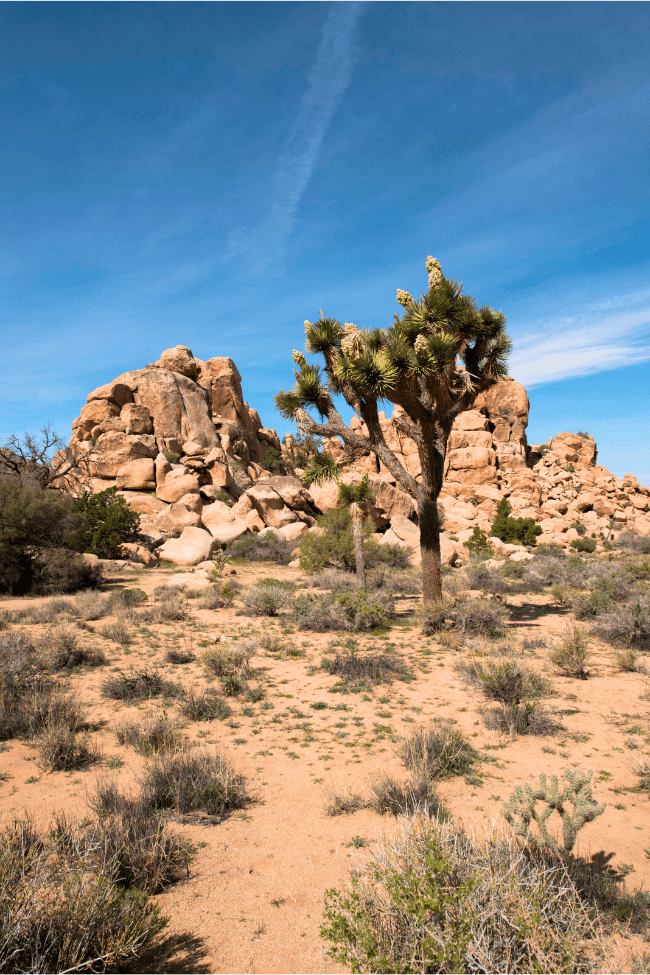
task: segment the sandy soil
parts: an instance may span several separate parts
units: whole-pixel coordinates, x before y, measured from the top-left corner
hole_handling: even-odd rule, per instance
[[[383,770],[406,774],[395,752],[395,740],[436,717],[453,718],[482,756],[471,776],[443,780],[440,791],[450,813],[467,827],[479,830],[500,819],[499,809],[517,781],[535,781],[540,771],[558,773],[571,764],[594,769],[594,795],[608,803],[605,813],[581,831],[578,849],[629,875],[629,887],[649,886],[650,804],[648,794],[628,791],[638,782],[630,767],[634,756],[649,749],[650,680],[640,674],[617,672],[611,648],[595,641],[588,680],[559,677],[544,647],[525,648],[524,642],[560,634],[571,617],[542,595],[507,599],[514,611],[507,630],[529,662],[551,677],[555,691],[547,703],[564,729],[554,736],[511,739],[485,729],[479,709],[485,704],[479,693],[464,686],[453,666],[460,653],[422,636],[411,615],[416,597],[398,598],[400,618],[387,636],[356,635],[359,648],[393,648],[411,664],[414,678],[347,693],[335,692],[336,678],[319,669],[322,652],[332,640],[347,639],[346,635],[293,632],[289,620],[237,616],[238,605],[213,611],[201,610],[190,600],[191,619],[187,623],[139,624],[135,643],[125,649],[100,635],[107,619],[91,622],[79,640],[105,649],[109,662],[103,667],[72,672],[64,681],[90,708],[103,760],[84,772],[41,773],[31,745],[11,740],[1,755],[0,812],[3,822],[27,812],[42,826],[61,808],[82,818],[86,811],[86,796],[98,776],[114,775],[124,788],[136,779],[144,761],[131,748],[119,746],[111,729],[124,718],[176,712],[177,702],[153,700],[133,706],[105,700],[99,686],[111,670],[152,665],[183,687],[206,685],[201,662],[172,666],[163,659],[170,648],[192,646],[198,655],[212,643],[202,633],[239,640],[274,631],[302,656],[260,651],[252,661],[266,696],[258,704],[231,698],[232,716],[227,720],[188,724],[185,732],[193,743],[223,746],[248,780],[258,800],[218,825],[193,823],[177,826],[199,846],[188,877],[157,898],[171,920],[167,933],[176,939],[176,949],[169,961],[151,958],[140,971],[309,973],[342,971],[328,957],[318,933],[325,889],[345,882],[358,854],[354,845],[396,828],[396,821],[367,810],[333,818],[324,811],[328,789],[368,793],[368,776]],[[150,594],[171,570],[127,571],[107,577],[110,589],[136,585]],[[236,579],[243,587],[266,575],[298,582],[300,571],[271,565],[239,564]],[[3,599],[0,610],[16,609],[45,600]],[[16,623],[36,635],[44,628]]]

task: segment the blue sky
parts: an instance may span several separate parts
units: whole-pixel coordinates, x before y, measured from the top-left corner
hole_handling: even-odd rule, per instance
[[[273,407],[273,393],[292,384],[291,349],[304,347],[303,320],[325,312],[362,327],[391,324],[397,287],[419,294],[426,286],[425,259],[430,253],[480,301],[504,310],[515,345],[510,373],[530,389],[530,443],[565,430],[586,430],[598,439],[601,461],[618,475],[628,471],[650,484],[648,397],[650,374],[650,124],[650,6],[646,3],[195,3],[5,3],[0,6],[0,77],[2,217],[0,224],[0,437],[51,423],[65,438],[89,391],[122,372],[155,360],[169,345],[186,344],[201,358],[229,354],[242,372],[245,396],[268,426],[289,430]]]

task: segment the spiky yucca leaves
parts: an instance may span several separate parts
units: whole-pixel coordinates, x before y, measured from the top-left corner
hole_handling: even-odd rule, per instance
[[[417,300],[399,288],[396,298],[404,310],[389,328],[365,330],[323,315],[317,322],[305,322],[307,353],[323,355],[324,371],[308,363],[303,353],[294,353],[296,383],[293,390],[276,395],[276,405],[284,417],[295,420],[302,431],[326,437],[339,436],[346,445],[375,453],[392,475],[417,500],[421,537],[424,601],[437,601],[442,598],[439,535],[436,501],[441,488],[448,440],[455,417],[471,407],[477,395],[506,375],[511,342],[505,331],[505,316],[487,306],[478,307],[473,297],[462,293],[462,284],[443,276],[439,263],[430,256],[426,263],[430,288]],[[380,425],[377,403],[384,399],[402,408],[394,418],[402,431],[416,442],[422,471],[419,482],[405,469],[387,445]],[[367,436],[346,426],[336,408],[332,396],[341,394],[366,425]],[[326,422],[317,423],[308,411],[314,407]]]

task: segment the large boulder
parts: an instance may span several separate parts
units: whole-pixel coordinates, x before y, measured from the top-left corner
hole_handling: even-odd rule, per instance
[[[161,500],[168,503],[172,503],[178,501],[186,494],[199,494],[200,490],[198,476],[187,474],[172,478],[167,476],[163,484],[159,485],[156,489],[156,496]]]
[[[131,436],[125,433],[115,432],[108,432],[101,435],[88,455],[89,473],[93,476],[108,478],[116,477],[119,471],[132,461],[144,458],[154,458],[158,452],[155,437],[145,435]]]
[[[210,533],[221,545],[225,545],[235,540],[248,531],[249,527],[245,519],[238,514],[233,512],[232,508],[220,501],[215,501],[205,508],[202,514],[202,523]]]
[[[220,547],[220,543],[207,531],[198,527],[186,527],[178,538],[167,540],[157,551],[159,558],[183,566],[197,565],[201,562],[208,560]]]
[[[153,458],[140,458],[129,462],[118,470],[116,480],[116,486],[120,489],[151,491],[155,490],[156,486],[154,464]]]
[[[161,529],[179,536],[186,527],[202,527],[202,516],[195,510],[183,503],[180,500],[172,504],[156,518],[156,524]]]

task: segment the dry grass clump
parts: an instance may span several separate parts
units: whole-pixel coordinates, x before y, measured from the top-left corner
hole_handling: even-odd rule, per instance
[[[60,597],[51,599],[39,606],[32,606],[16,612],[13,617],[17,620],[24,620],[27,622],[35,624],[50,624],[65,619],[70,619],[74,615],[74,605],[72,599]]]
[[[114,972],[135,961],[167,923],[156,906],[139,890],[129,888],[119,881],[119,865],[115,856],[98,857],[94,863],[86,854],[86,845],[73,828],[60,837],[38,834],[29,820],[14,821],[0,836],[0,971],[30,973],[79,972]],[[96,846],[101,855],[102,845],[100,836]]]
[[[586,631],[575,623],[568,623],[562,642],[551,651],[550,658],[560,671],[569,676],[585,680],[588,676],[587,664],[590,656],[588,648],[588,639]]]
[[[444,595],[439,603],[423,603],[416,609],[415,614],[424,635],[429,636],[452,630],[465,635],[483,636],[493,638],[503,632],[506,622],[510,615],[509,609],[496,599],[468,598],[461,593],[451,596]]]
[[[147,622],[160,623],[173,622],[185,620],[189,616],[186,604],[186,596],[181,590],[175,587],[160,586],[154,589],[154,595],[159,601],[157,605],[149,606],[141,612],[141,618]]]
[[[403,783],[389,773],[384,772],[369,778],[371,796],[366,804],[381,815],[401,816],[419,814],[434,817],[442,817],[446,814],[433,782],[427,777],[418,774]]]
[[[196,656],[192,650],[188,649],[173,649],[168,650],[165,656],[166,662],[176,665],[183,665],[196,661]]]
[[[219,819],[232,810],[242,808],[254,800],[244,776],[236,771],[230,760],[220,751],[193,749],[164,754],[156,758],[147,766],[142,781],[141,792],[154,810],[172,810],[181,814],[200,812]]]
[[[63,721],[50,721],[35,738],[35,743],[37,750],[39,767],[48,771],[68,771],[74,769],[86,768],[99,759],[100,753],[86,735],[82,735]]]
[[[218,645],[205,651],[201,658],[204,665],[208,672],[220,679],[224,693],[228,696],[235,696],[247,690],[247,682],[251,672],[250,661],[256,652],[257,644],[252,639],[235,646]]]
[[[38,656],[43,667],[52,671],[66,670],[85,665],[93,667],[100,666],[106,663],[106,658],[102,649],[85,647],[79,643],[78,636],[74,629],[67,627],[56,629],[52,628],[39,640],[36,648]]]
[[[345,789],[338,791],[326,786],[325,790],[327,797],[324,808],[327,815],[334,816],[353,813],[361,809],[368,808],[369,800],[349,789]]]
[[[190,721],[208,721],[216,719],[224,720],[232,714],[231,708],[224,699],[205,691],[199,692],[189,689],[185,693],[180,709],[182,714]]]
[[[415,774],[416,778],[428,781],[450,775],[460,775],[468,773],[476,759],[476,753],[460,730],[450,721],[437,721],[426,727],[420,727],[410,736],[399,743],[397,753],[408,768]]]
[[[113,621],[106,624],[102,627],[101,632],[103,636],[123,646],[131,644],[134,640],[134,632],[127,616],[122,615],[117,617]]]
[[[115,735],[120,745],[128,745],[141,755],[148,756],[177,748],[183,739],[180,729],[176,723],[163,716],[158,716],[144,721],[126,721],[115,727]]]
[[[163,695],[174,696],[177,691],[176,685],[165,681],[162,675],[157,671],[151,671],[145,669],[137,671],[133,670],[127,673],[119,671],[107,678],[101,685],[103,695],[113,700],[130,701],[144,700]]]
[[[386,630],[396,615],[393,595],[386,588],[374,590],[343,590],[318,596],[305,593],[300,595],[295,599],[293,609],[297,629],[318,632],[340,631],[365,632],[380,629]]]
[[[404,679],[410,677],[410,671],[406,663],[396,654],[375,651],[360,653],[354,650],[343,652],[335,651],[333,655],[322,657],[321,668],[331,675],[337,675],[342,682],[352,684],[374,684],[389,681],[394,677]]]
[[[327,891],[321,936],[331,943],[329,954],[350,971],[438,972],[593,972],[602,949],[600,933],[561,858],[522,848],[513,836],[492,832],[482,845],[454,824],[421,817],[405,819],[397,836],[378,839],[368,864],[353,873],[352,884],[344,889]]]
[[[244,614],[252,616],[260,616],[275,617],[291,598],[294,586],[268,579],[251,586],[242,596],[242,601],[244,605]]]
[[[650,603],[646,600],[637,600],[632,603],[617,606],[597,617],[594,623],[594,631],[609,643],[620,646],[629,646],[644,651],[650,650]]]
[[[108,610],[107,602],[102,595],[95,590],[88,590],[77,593],[72,600],[74,615],[86,621],[90,621],[99,619],[107,614]]]
[[[644,674],[647,673],[645,665],[639,658],[639,651],[634,647],[628,647],[614,653],[614,658],[618,669],[622,672],[635,672]]]
[[[334,568],[326,568],[314,574],[311,580],[311,584],[313,588],[330,591],[352,591],[356,589],[357,583],[356,574],[354,573]]]
[[[221,586],[215,584],[203,590],[198,600],[198,604],[202,609],[215,610],[223,607],[233,600],[224,599]]]

